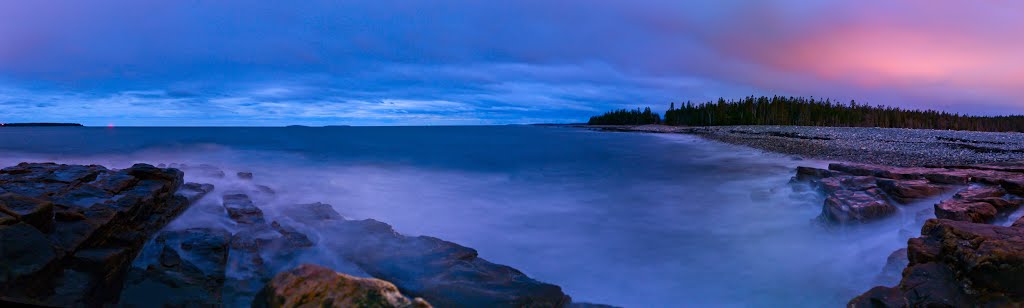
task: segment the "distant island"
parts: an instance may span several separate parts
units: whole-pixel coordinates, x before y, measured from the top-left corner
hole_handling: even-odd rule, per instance
[[[0,127],[33,127],[44,126],[48,127],[59,126],[76,126],[80,127],[84,125],[76,123],[0,123]]]
[[[851,101],[847,104],[827,99],[776,96],[770,97],[763,96],[759,97],[750,96],[739,100],[726,100],[722,97],[716,102],[708,102],[697,104],[686,102],[677,108],[673,102],[663,116],[652,112],[650,108],[630,110],[625,109],[608,112],[602,115],[591,117],[588,124],[593,125],[630,125],[663,124],[673,126],[721,126],[744,125],[812,126],[902,128],[1002,132],[1024,132],[1024,116],[1019,115],[1005,116],[974,116],[931,110],[912,110],[886,106],[872,106]]]

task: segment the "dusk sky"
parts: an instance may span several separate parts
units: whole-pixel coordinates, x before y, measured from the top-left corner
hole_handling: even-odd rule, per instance
[[[649,106],[661,112],[672,102],[763,95],[797,95],[984,115],[1024,113],[1024,1],[883,0],[855,1],[786,0],[716,1],[299,1],[140,1],[136,0],[36,1],[0,0],[0,122],[77,122],[89,125],[326,125],[439,125],[576,122],[610,109]]]

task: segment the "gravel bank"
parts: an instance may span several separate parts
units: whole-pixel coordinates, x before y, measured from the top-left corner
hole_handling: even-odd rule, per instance
[[[837,161],[845,161],[895,166],[953,166],[1015,161],[1024,161],[1024,133],[1003,133],[910,129],[839,127],[773,126],[677,127],[658,125],[637,126],[583,126],[589,128],[610,131],[650,132],[655,133],[684,133],[698,135],[709,139],[808,158]]]

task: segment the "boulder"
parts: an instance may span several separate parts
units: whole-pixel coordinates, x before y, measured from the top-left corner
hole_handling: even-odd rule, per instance
[[[329,269],[315,265],[303,264],[293,269],[279,273],[264,287],[255,301],[253,306],[258,307],[410,307],[432,307],[427,302],[419,298],[411,300],[402,295],[396,286],[386,281],[372,278],[361,278],[335,272]]]
[[[253,173],[251,172],[237,172],[236,174],[239,179],[248,180],[254,179],[253,178]]]
[[[898,210],[892,205],[887,202],[881,190],[875,188],[861,191],[843,190],[837,191],[826,198],[820,218],[825,221],[842,224],[851,223],[862,223],[886,217],[895,213]]]

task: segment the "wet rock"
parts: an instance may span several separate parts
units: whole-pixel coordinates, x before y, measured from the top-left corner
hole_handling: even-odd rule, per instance
[[[944,192],[946,187],[934,184],[926,180],[905,180],[903,181],[887,179],[877,179],[877,186],[884,191],[893,199],[901,203],[908,203],[912,201],[936,196]]]
[[[300,306],[317,307],[432,307],[427,302],[419,298],[410,300],[400,293],[396,286],[380,279],[355,277],[335,272],[329,269],[314,265],[304,264],[290,270],[279,273],[264,287],[254,304],[255,307],[296,307]]]
[[[0,194],[0,212],[1,212],[17,220],[31,225],[44,232],[48,232],[52,230],[54,222],[53,221],[54,209],[53,204],[47,201],[29,197],[22,196],[11,193]]]
[[[225,280],[230,233],[220,228],[194,228],[190,229],[162,232],[147,246],[146,250],[160,252],[153,262],[142,262],[133,267],[128,274],[119,304],[126,306],[151,306],[157,303],[167,306],[185,307],[190,306],[222,306],[222,291]],[[139,258],[144,260],[148,257],[144,255]]]
[[[210,184],[189,183],[185,183],[180,189],[180,190],[176,193],[183,196],[187,199],[189,203],[193,203],[197,201],[215,189],[214,185]]]
[[[356,264],[373,277],[391,282],[410,295],[421,297],[433,304],[443,307],[486,307],[503,306],[562,307],[571,302],[571,298],[564,294],[559,287],[537,281],[511,267],[495,264],[480,258],[475,250],[457,244],[426,236],[410,237],[398,234],[389,225],[373,220],[362,220],[358,221],[344,220],[320,224],[319,228],[325,228],[334,234],[359,235],[335,239],[330,245],[339,255]]]
[[[820,218],[825,221],[842,224],[857,222],[862,223],[886,217],[895,213],[897,209],[886,201],[882,191],[876,188],[861,191],[841,190],[837,191],[831,194],[826,198]]]
[[[956,307],[985,306],[1019,306],[1024,304],[1024,229],[941,219],[933,219],[928,221],[922,229],[922,237],[911,239],[908,244],[909,263],[898,286],[891,288],[877,288],[849,302],[851,307],[868,307],[872,302],[905,303],[895,306],[911,306],[916,307],[933,306]]]
[[[902,248],[895,251],[888,256],[885,264],[880,275],[879,280],[886,281],[898,281],[904,268],[909,264],[908,252],[908,248]]]
[[[964,200],[950,199],[940,202],[934,206],[936,217],[939,218],[980,223],[988,223],[994,220],[997,214],[997,209],[990,204],[983,202],[975,202]]]
[[[800,166],[796,168],[796,173],[795,180],[800,181],[807,181],[818,180],[834,176],[839,173],[831,170]]]
[[[239,179],[248,180],[254,179],[253,178],[253,173],[251,172],[237,172],[236,174]]]
[[[299,204],[287,209],[284,213],[286,216],[300,223],[313,223],[325,220],[339,220],[344,218],[340,214],[335,211],[331,205],[318,202],[317,203],[305,204]]]
[[[242,194],[229,194],[223,196],[223,206],[227,211],[230,218],[238,224],[261,224],[265,223],[263,212],[253,204],[248,195]]]
[[[991,223],[999,215],[1006,215],[1016,210],[1020,205],[1020,200],[1009,200],[1002,198],[1007,195],[1006,191],[997,186],[971,186],[957,193],[951,199],[945,200],[935,205],[935,209],[936,217],[940,218],[981,223]]]
[[[265,185],[255,185],[255,186],[260,193],[270,195],[276,195],[276,191],[271,188]]]
[[[1010,226],[1020,228],[1024,228],[1024,217],[1022,217],[1018,219]]]
[[[183,173],[174,169],[162,169],[140,163],[123,170],[111,170],[98,166],[75,166],[52,164],[24,164],[0,170],[0,189],[8,192],[0,197],[6,215],[21,222],[13,224],[6,222],[1,227],[0,262],[4,276],[0,284],[0,293],[8,300],[52,306],[98,306],[116,301],[125,275],[133,258],[147,239],[188,206],[187,201],[172,194],[181,184]]]

